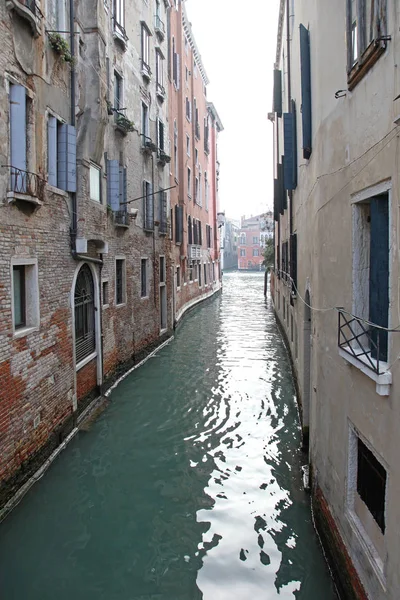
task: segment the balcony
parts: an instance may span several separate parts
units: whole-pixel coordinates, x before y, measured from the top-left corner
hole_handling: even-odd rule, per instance
[[[388,356],[388,330],[374,325],[363,319],[354,316],[343,310],[339,310],[338,319],[338,341],[339,353],[346,361],[360,370],[376,382],[376,392],[380,395],[384,396],[389,395],[392,381],[392,376],[387,362]]]
[[[14,10],[17,14],[28,22],[32,29],[34,37],[38,37],[41,32],[41,22],[42,14],[37,3],[37,0],[6,0],[6,5],[9,10]]]
[[[201,246],[193,244],[188,244],[188,258],[191,260],[197,260],[201,259]]]
[[[154,152],[157,152],[157,145],[153,142],[151,138],[143,134],[142,135],[142,150],[146,153],[150,154]]]
[[[159,83],[157,81],[156,88],[156,94],[158,98],[162,101],[164,101],[166,96],[166,92],[164,87]]]
[[[166,154],[164,150],[159,149],[158,151],[158,155],[157,160],[159,165],[163,167],[168,163],[170,163],[171,159],[171,157],[170,156]]]
[[[113,17],[113,21],[114,29],[113,34],[114,40],[120,44],[124,50],[126,49],[128,40],[128,35],[127,37],[126,31],[123,25],[117,21],[115,17]]]
[[[163,41],[165,37],[165,27],[164,23],[158,15],[156,15],[155,18],[155,32],[160,41]]]
[[[129,227],[129,216],[127,211],[126,210],[122,210],[120,211],[116,211],[114,214],[114,224],[117,226],[127,228]]]
[[[141,71],[143,78],[150,82],[151,78],[152,73],[150,67],[147,62],[143,59],[141,61]]]
[[[10,174],[9,185],[7,193],[7,198],[9,203],[17,201],[25,202],[39,206],[41,205],[44,198],[44,193],[46,181],[36,173],[23,170],[10,165],[5,166],[10,169]]]

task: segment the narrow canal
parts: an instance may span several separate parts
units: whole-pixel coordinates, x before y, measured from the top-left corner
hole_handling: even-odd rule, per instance
[[[0,599],[5,600],[266,600],[275,599],[332,600],[336,597],[312,524],[308,494],[302,491],[300,467],[306,458],[300,453],[300,433],[289,362],[271,310],[263,300],[263,274],[224,274],[224,294],[190,314],[179,329],[175,340],[130,376],[113,393],[108,408],[92,426],[81,432],[8,518],[0,526]]]

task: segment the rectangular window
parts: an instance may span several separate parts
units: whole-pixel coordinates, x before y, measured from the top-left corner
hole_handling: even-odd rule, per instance
[[[181,284],[180,269],[179,265],[176,269],[176,282],[177,288],[180,288]]]
[[[200,164],[198,162],[198,150],[196,147],[195,152],[195,163],[196,165]]]
[[[186,136],[186,150],[187,156],[191,157],[190,156],[190,137],[187,133]]]
[[[259,255],[259,249],[253,249],[253,257],[258,257]]]
[[[253,244],[258,244],[259,242],[258,237],[253,237]]]
[[[68,28],[68,15],[67,4],[66,0],[48,0],[47,5],[47,20],[50,26],[49,29],[61,32],[65,32]],[[27,2],[23,2],[24,5],[30,7],[34,3]]]
[[[172,49],[173,71],[173,80],[176,90],[178,90],[180,85],[180,56],[176,51],[176,47],[175,40],[173,37]]]
[[[141,259],[141,297],[143,298],[148,296],[148,292],[147,273],[147,267],[148,259]]]
[[[189,281],[192,282],[193,280],[193,263],[191,260],[189,263]]]
[[[14,303],[14,327],[15,329],[26,326],[26,303],[25,280],[25,265],[18,265],[13,267],[13,281]]]
[[[114,21],[116,26],[121,26],[119,27],[125,28],[125,0],[114,0]]]
[[[198,268],[198,273],[199,287],[202,287],[202,265],[199,261]]]
[[[13,328],[16,335],[19,335],[19,330],[26,330],[25,328],[39,327],[39,299],[38,278],[37,261],[33,259],[29,259],[26,261],[18,259],[13,259],[12,270],[12,302]]]
[[[151,76],[150,63],[150,32],[146,24],[142,21],[141,34],[141,41],[142,63],[142,71],[146,76]]]
[[[102,284],[102,300],[103,306],[108,306],[109,304],[109,285],[108,281],[104,281]]]
[[[191,121],[191,103],[188,97],[186,97],[186,117],[189,122]]]
[[[159,49],[156,49],[156,81],[157,93],[162,96],[166,95],[165,94],[164,81],[164,57]]]
[[[192,189],[191,191],[192,186],[191,177],[191,170],[188,166],[187,172],[187,176],[188,190],[188,196],[189,198],[193,197],[191,195]]]
[[[176,181],[178,181],[179,172],[178,155],[178,131],[176,121],[174,123],[174,157],[175,177]]]
[[[116,259],[116,305],[122,305],[125,301],[125,259]]]
[[[160,222],[159,227],[159,234],[166,235],[168,226],[167,220],[168,208],[167,192],[160,190],[159,193]]]
[[[385,532],[385,509],[386,487],[387,474],[385,469],[363,442],[358,437],[357,492],[367,507],[383,533]]]
[[[160,274],[159,272],[160,279],[160,283],[166,283],[166,275],[165,262],[165,258],[164,256],[160,256]]]
[[[164,154],[165,150],[165,135],[164,130],[165,132],[164,123],[159,119],[157,119],[157,141],[159,153],[159,155],[162,151]]]
[[[246,250],[244,249],[240,249],[240,255],[241,257],[245,257],[246,255]]]
[[[208,176],[206,172],[204,175],[205,199],[205,207],[208,212],[209,206],[209,189]]]
[[[142,101],[141,116],[141,125],[142,141],[143,145],[144,145],[146,141],[150,139],[149,134],[149,115],[148,106],[144,103]]]
[[[90,167],[90,199],[100,203],[101,201],[101,169],[95,165],[91,164]]]
[[[207,265],[205,262],[204,267],[204,285],[207,285]]]
[[[199,179],[197,176],[195,179],[195,200],[196,204],[198,202],[199,192]]]
[[[146,180],[143,184],[144,206],[144,224],[143,226],[146,231],[154,231],[154,196],[152,192],[152,185],[148,182]]]
[[[75,128],[70,125],[63,123],[53,116],[49,114],[48,121],[47,137],[48,171],[48,183],[53,186],[63,190],[72,192],[76,191],[76,133]]]
[[[178,243],[182,243],[183,239],[183,206],[179,205],[175,205],[175,241],[178,245]]]
[[[123,105],[123,78],[119,73],[115,71],[114,74],[114,107],[115,111],[114,114],[116,120],[118,116],[118,112],[121,108],[125,108]]]

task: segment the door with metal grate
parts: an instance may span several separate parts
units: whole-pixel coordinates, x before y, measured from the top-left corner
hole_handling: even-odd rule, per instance
[[[75,332],[76,362],[78,363],[94,352],[96,348],[95,339],[94,293],[94,286],[93,277],[89,266],[86,264],[81,267],[76,283],[74,299],[75,311]]]

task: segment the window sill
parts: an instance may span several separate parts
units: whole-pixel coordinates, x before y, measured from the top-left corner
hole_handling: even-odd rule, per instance
[[[57,187],[50,184],[47,184],[47,190],[50,192],[66,198],[70,197],[69,196],[69,194],[60,188]]]
[[[105,309],[109,308],[110,305],[109,304],[105,304],[102,306],[102,310],[107,310]]]
[[[349,91],[352,91],[376,63],[381,55],[386,51],[386,42],[376,44],[372,42],[355,65],[351,69],[348,73],[348,87]]]
[[[149,300],[149,296],[148,295],[146,296],[141,296],[140,300],[142,301]]]
[[[76,370],[77,372],[83,368],[85,366],[94,360],[97,356],[97,352],[96,351],[94,352],[79,362],[76,366]]]
[[[127,47],[128,38],[121,33],[116,30],[114,30],[113,35],[114,41],[118,43],[122,48],[125,51]]]
[[[376,393],[381,396],[390,396],[390,387],[392,383],[392,374],[390,370],[388,370],[389,365],[386,363],[381,361],[379,363],[383,370],[387,369],[385,372],[379,375],[373,372],[369,366],[366,358],[360,357],[356,358],[341,348],[339,348],[339,355],[350,364],[358,369],[376,383]],[[370,360],[374,362],[374,358]]]
[[[26,327],[22,327],[15,330],[13,335],[14,339],[18,339],[27,336],[32,333],[40,331],[39,330],[39,326],[28,326]]]
[[[12,191],[8,192],[7,193],[7,197],[8,203],[13,203],[17,201],[22,201],[27,203],[32,204],[37,207],[43,206],[42,205],[42,201],[40,201],[38,197],[30,195],[31,194],[20,193]]]
[[[115,308],[119,309],[120,308],[126,307],[126,302],[122,302],[124,303],[117,304],[116,303]]]

